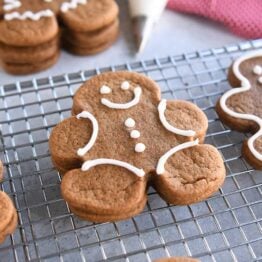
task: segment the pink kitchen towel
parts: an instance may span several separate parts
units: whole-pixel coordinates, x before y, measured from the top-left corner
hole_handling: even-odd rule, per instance
[[[169,8],[177,11],[199,15],[222,23],[235,33],[241,36],[246,38],[253,39],[262,38],[262,0],[169,0],[168,5]]]

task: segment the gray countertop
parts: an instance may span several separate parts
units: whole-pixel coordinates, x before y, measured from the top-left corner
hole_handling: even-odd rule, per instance
[[[221,25],[206,19],[195,16],[178,13],[169,10],[165,10],[159,22],[156,26],[146,47],[142,54],[136,55],[131,28],[130,21],[128,17],[127,1],[119,0],[120,9],[121,31],[119,38],[115,44],[110,48],[102,53],[96,55],[84,57],[74,56],[64,51],[61,52],[61,56],[57,64],[45,71],[36,74],[24,76],[13,76],[6,73],[1,69],[0,76],[0,84],[5,84],[34,78],[45,77],[51,75],[56,75],[90,69],[94,68],[120,64],[133,61],[178,54],[218,47],[233,43],[243,41],[244,39],[234,35]]]

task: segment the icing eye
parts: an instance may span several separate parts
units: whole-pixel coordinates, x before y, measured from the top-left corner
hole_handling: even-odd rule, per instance
[[[103,94],[107,94],[111,93],[112,89],[111,91],[111,88],[105,85],[103,85],[100,89],[100,93]]]
[[[130,86],[129,82],[128,81],[124,81],[123,83],[122,81],[121,88],[123,90],[128,90]]]
[[[254,65],[253,72],[254,74],[258,75],[262,75],[262,67],[258,65],[256,65],[255,67]]]
[[[259,77],[258,80],[259,83],[262,84],[262,77]]]

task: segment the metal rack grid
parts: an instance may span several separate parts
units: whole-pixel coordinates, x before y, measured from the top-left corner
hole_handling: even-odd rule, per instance
[[[205,51],[128,64],[64,75],[0,86],[0,123],[2,127],[0,146],[0,155],[5,167],[5,178],[0,187],[11,196],[17,208],[19,216],[19,225],[16,231],[0,248],[0,261],[98,261],[105,260],[114,261],[151,261],[160,257],[185,255],[199,258],[203,261],[262,261],[262,173],[251,168],[241,156],[241,144],[246,135],[228,129],[219,120],[214,109],[214,105],[220,95],[229,88],[226,78],[226,70],[234,58],[247,51],[262,48],[261,40]],[[60,177],[51,164],[48,149],[48,137],[52,128],[60,121],[69,116],[74,92],[85,80],[102,71],[129,70],[144,73],[153,78],[162,87],[162,96],[168,98],[178,98],[193,101],[205,112],[209,120],[209,126],[206,142],[215,145],[223,155],[227,171],[227,177],[224,185],[215,195],[203,202],[188,206],[169,206],[150,188],[148,194],[148,202],[145,210],[139,215],[123,222],[95,224],[80,220],[70,212],[60,193]]]

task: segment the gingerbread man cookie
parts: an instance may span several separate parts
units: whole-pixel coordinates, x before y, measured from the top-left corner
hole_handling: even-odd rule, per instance
[[[47,68],[55,63],[58,58],[60,49],[60,39],[65,48],[69,51],[79,55],[93,54],[105,49],[115,41],[118,35],[119,28],[118,17],[118,8],[114,0],[36,0],[32,1],[22,0],[4,0],[1,2],[0,17],[0,56],[4,68],[9,72],[15,74],[21,74],[32,73]]]
[[[77,92],[74,97],[72,110],[73,116],[58,124],[52,131],[49,141],[49,146],[53,163],[60,172],[64,174],[61,187],[63,197],[68,203],[72,211],[80,217],[93,221],[113,221],[130,217],[142,211],[147,200],[146,192],[147,186],[151,183],[162,197],[168,202],[174,204],[188,204],[203,200],[219,189],[225,179],[225,170],[222,158],[219,153],[212,145],[202,145],[208,125],[206,117],[202,111],[192,103],[184,101],[167,101],[161,98],[160,90],[156,83],[142,74],[127,72],[126,71],[105,73],[94,77],[85,83]]]
[[[221,121],[228,125],[232,129],[242,132],[250,132],[254,134],[244,143],[242,149],[243,155],[250,164],[257,169],[262,169],[262,51],[246,54],[235,61],[229,71],[228,79],[230,83],[234,88],[226,92],[220,99],[217,104],[216,109]]]
[[[13,204],[11,200],[7,195],[7,194],[1,191],[0,192],[0,244],[3,243],[6,237],[14,232],[17,225],[17,216],[16,211]],[[1,160],[0,162],[0,182],[1,182],[3,175],[3,166]]]

